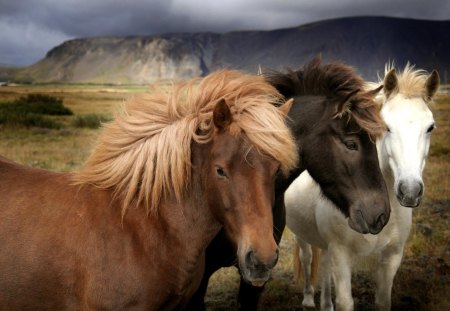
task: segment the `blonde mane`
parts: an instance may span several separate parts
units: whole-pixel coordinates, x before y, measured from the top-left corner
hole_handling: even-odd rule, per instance
[[[419,69],[415,70],[413,65],[408,62],[402,72],[397,73],[399,92],[409,97],[413,97],[424,96],[424,92],[426,88],[426,81],[429,74],[424,70]],[[386,64],[385,69],[385,75],[392,69],[394,68],[394,64]]]
[[[193,141],[202,144],[210,142],[215,134],[212,119],[213,110],[218,100],[225,99],[233,115],[233,122],[229,129],[233,135],[242,136],[261,153],[276,159],[280,162],[282,170],[286,172],[297,164],[297,148],[282,114],[274,105],[281,102],[281,97],[275,89],[264,81],[262,77],[246,75],[236,71],[224,70],[212,74],[202,79],[196,79],[164,89],[160,87],[149,94],[138,95],[130,100],[112,122],[105,125],[94,150],[81,170],[74,174],[74,180],[77,185],[89,184],[105,189],[113,189],[115,194],[123,200],[123,215],[130,204],[137,205],[145,204],[148,211],[157,209],[162,201],[172,195],[179,203],[189,189],[191,177],[191,145]]]
[[[419,69],[415,69],[415,66],[407,63],[403,70],[396,73],[398,84],[398,92],[408,97],[422,97],[425,95],[426,87],[426,81],[429,75],[427,71]],[[394,63],[387,63],[385,66],[384,76],[386,76],[392,69],[396,69]],[[379,85],[383,84],[384,77],[382,78],[379,77],[379,81],[374,83],[368,83],[368,87],[375,88]],[[381,91],[380,96],[383,100],[387,100],[384,96]]]

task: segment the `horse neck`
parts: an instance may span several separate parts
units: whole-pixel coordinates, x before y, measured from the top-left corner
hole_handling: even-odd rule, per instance
[[[290,171],[288,176],[279,176],[276,181],[275,186],[275,193],[277,197],[283,195],[284,193],[295,179],[307,169],[302,158],[303,154],[304,138],[305,132],[315,125],[310,125],[311,120],[320,120],[323,115],[329,112],[325,112],[327,107],[324,103],[324,95],[298,95],[294,97],[294,103],[291,108],[288,115],[290,119],[289,123],[288,123],[293,133],[298,145],[299,161],[298,166],[294,169]]]
[[[175,234],[174,236],[180,243],[185,245],[185,255],[193,259],[197,259],[207,247],[216,234],[220,231],[221,225],[213,216],[206,201],[206,198],[200,193],[200,184],[197,180],[199,176],[193,176],[193,181],[191,194],[186,196],[180,204],[173,199],[165,200],[161,205],[162,209],[160,215],[164,222],[168,224],[171,229]]]
[[[201,166],[201,157],[197,150],[193,150],[193,163],[191,173],[191,181],[189,189],[181,202],[177,202],[174,198],[166,200],[162,203],[161,217],[163,217],[165,222],[169,222],[176,240],[184,245],[185,251],[186,263],[193,267],[198,265],[199,259],[211,241],[220,230],[222,226],[214,217],[211,211],[203,188]]]

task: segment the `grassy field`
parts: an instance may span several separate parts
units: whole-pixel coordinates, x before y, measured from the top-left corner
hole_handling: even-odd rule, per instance
[[[450,208],[450,141],[448,137],[450,133],[450,96],[441,94],[432,107],[438,128],[433,132],[430,154],[425,171],[425,197],[420,207],[414,210],[414,226],[406,248],[403,263],[394,282],[393,295],[393,310],[450,310],[450,228],[449,224]],[[100,130],[75,126],[73,120],[79,117],[93,114],[112,118],[114,109],[119,108],[123,102],[133,94],[147,91],[145,87],[135,86],[124,86],[116,87],[88,85],[45,85],[41,86],[16,86],[0,87],[0,103],[14,100],[27,94],[34,93],[46,94],[62,98],[65,106],[71,109],[75,115],[50,117],[64,124],[58,129],[26,128],[0,125],[0,154],[23,164],[58,171],[69,171],[78,168],[86,158],[95,142]],[[261,310],[301,310],[302,289],[293,282],[291,256],[292,235],[286,231],[281,244],[280,260],[273,273],[273,278],[267,285],[261,301]],[[216,273],[211,280],[206,300],[208,310],[233,310],[237,308],[236,299],[239,277],[234,268],[227,268]],[[373,280],[367,272],[357,272],[353,277],[353,292],[356,310],[373,310]]]

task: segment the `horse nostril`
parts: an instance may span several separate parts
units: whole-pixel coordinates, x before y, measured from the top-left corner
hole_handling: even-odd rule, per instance
[[[270,268],[270,269],[274,267],[276,264],[278,260],[279,256],[279,248],[277,247],[275,254],[273,257],[273,259],[271,263],[269,263],[268,268]]]
[[[414,199],[422,197],[424,188],[422,182],[418,181],[414,182],[409,182],[411,183],[405,182],[400,182],[398,186],[398,197],[402,199]]]
[[[253,269],[269,269],[273,268],[276,264],[278,260],[279,254],[279,249],[277,248],[274,254],[269,259],[268,257],[266,261],[260,261],[262,260],[258,259],[257,254],[252,250],[248,251],[245,257],[245,263],[248,268]]]
[[[376,224],[377,228],[381,229],[382,228],[383,228],[386,223],[386,217],[385,213],[383,213],[379,215],[377,219]]]
[[[424,196],[423,195],[423,190],[424,186],[423,188],[423,183],[419,183],[419,188],[418,197]]]
[[[254,252],[251,250],[249,251],[248,251],[245,257],[245,262],[247,266],[253,267],[257,264],[257,260],[256,260]]]
[[[401,182],[400,182],[398,186],[398,193],[400,197],[403,197],[404,196],[406,191],[407,191],[405,183]]]

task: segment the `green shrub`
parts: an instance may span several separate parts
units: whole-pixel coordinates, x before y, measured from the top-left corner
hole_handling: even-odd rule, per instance
[[[40,94],[30,94],[20,98],[9,105],[7,105],[9,110],[14,110],[18,113],[31,113],[47,115],[73,115],[72,111],[63,105],[63,100],[52,96]]]
[[[63,127],[63,124],[48,117],[46,115],[56,116],[67,115],[73,115],[72,111],[63,105],[62,99],[46,95],[36,94],[31,94],[10,102],[4,103],[0,105],[0,124],[17,127],[23,126],[24,127],[35,127],[57,129]]]
[[[85,128],[90,128],[95,129],[100,127],[102,123],[110,121],[111,119],[103,115],[91,114],[86,114],[88,115],[84,115],[78,116],[73,120],[72,125],[76,127]]]
[[[42,115],[32,113],[24,114],[15,114],[13,113],[7,114],[0,112],[0,124],[3,124],[15,127],[36,127],[54,129],[58,129],[63,127],[63,124]]]

